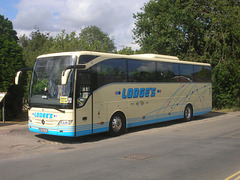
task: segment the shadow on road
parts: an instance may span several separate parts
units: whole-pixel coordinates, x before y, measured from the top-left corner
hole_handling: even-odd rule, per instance
[[[47,135],[44,134],[40,134],[34,135],[38,138],[46,140],[51,142],[55,142],[65,144],[79,144],[88,142],[92,142],[99,141],[111,138],[115,138],[113,137],[112,137],[106,132],[107,133],[102,133],[90,135],[79,137],[66,137]],[[185,123],[189,123],[181,119],[176,119],[178,120],[166,121],[168,122],[163,122],[147,125],[130,128],[128,129],[126,134],[128,134],[133,133],[139,131],[148,130],[156,128],[161,128],[174,125],[176,124]],[[227,113],[219,112],[214,112],[214,111],[203,115],[197,116],[194,117],[193,121],[199,121],[209,118],[220,116],[225,114]]]
[[[112,138],[107,134],[109,133],[101,133],[97,134],[89,135],[78,137],[68,137],[56,136],[41,134],[34,135],[38,138],[43,139],[47,141],[55,142],[63,144],[78,144],[90,142],[100,141],[105,139]]]

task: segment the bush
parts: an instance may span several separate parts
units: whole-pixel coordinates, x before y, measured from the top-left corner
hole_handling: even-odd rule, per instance
[[[16,116],[20,111],[21,113],[22,105],[22,99],[24,91],[24,83],[23,83],[19,86],[14,86],[14,81],[15,75],[17,71],[25,66],[23,61],[22,54],[22,48],[17,44],[17,40],[16,31],[13,30],[11,21],[7,20],[9,19],[4,19],[4,17],[0,15],[0,67],[1,71],[0,76],[0,92],[8,92],[5,100],[6,104],[5,108],[6,112],[6,118],[7,120],[12,118]],[[22,78],[22,83],[24,81]]]
[[[213,106],[218,109],[227,108],[240,107],[240,75],[239,64],[233,61],[225,61],[227,62],[218,63],[214,68],[212,73],[213,87]]]

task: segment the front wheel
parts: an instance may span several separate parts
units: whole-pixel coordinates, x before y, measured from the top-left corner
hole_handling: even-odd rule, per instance
[[[111,136],[118,136],[124,133],[126,128],[126,124],[124,116],[120,113],[116,113],[111,117],[109,127],[109,131]]]
[[[193,109],[191,105],[189,104],[185,107],[184,114],[184,120],[187,121],[191,121],[193,118]]]

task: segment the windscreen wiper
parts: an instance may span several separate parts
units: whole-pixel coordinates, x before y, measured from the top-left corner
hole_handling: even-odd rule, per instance
[[[41,108],[49,108],[54,109],[60,112],[65,113],[65,111],[60,109],[60,108],[55,107],[51,106],[48,106],[44,105],[46,106],[41,106]],[[38,107],[37,105],[36,107]],[[32,106],[31,105],[31,107],[32,107]]]
[[[58,108],[51,107],[51,108],[63,113],[65,113],[65,111]]]

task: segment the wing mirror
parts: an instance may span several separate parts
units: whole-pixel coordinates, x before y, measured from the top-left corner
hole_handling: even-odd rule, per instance
[[[18,71],[16,74],[15,79],[15,85],[18,85],[19,83],[20,73],[21,75],[22,71]]]
[[[15,80],[15,85],[18,85],[19,84],[19,80],[20,76],[21,75],[23,71],[31,71],[34,69],[32,68],[26,67],[28,68],[23,68],[17,71],[19,72],[16,73]]]

